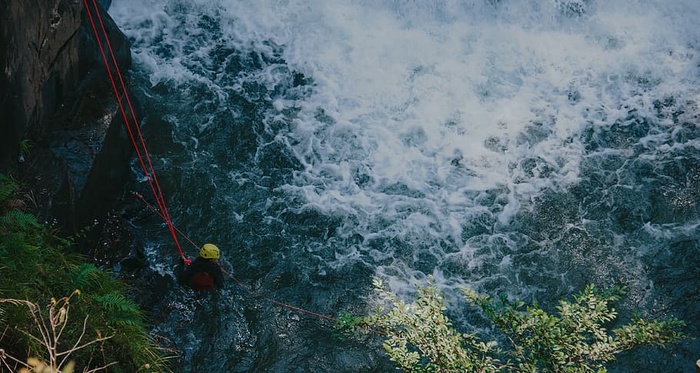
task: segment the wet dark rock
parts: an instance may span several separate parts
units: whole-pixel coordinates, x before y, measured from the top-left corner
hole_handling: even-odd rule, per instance
[[[159,288],[167,288],[172,280],[149,270],[140,240],[133,235],[129,219],[143,211],[143,206],[126,192],[126,186],[133,182],[129,166],[133,149],[84,5],[81,0],[0,0],[0,111],[0,172],[12,174],[20,183],[24,192],[22,208],[34,211],[45,223],[79,239],[76,246],[82,248],[84,254],[99,267],[111,270],[144,294],[132,294],[145,303],[155,303]],[[105,10],[111,0],[98,0],[101,16],[121,73],[126,74],[131,63],[130,43]],[[138,117],[140,109],[137,102],[131,100]],[[137,285],[145,281],[153,285],[148,287]]]
[[[0,0],[0,63],[3,67],[0,82],[0,171],[13,173],[19,177],[40,217],[53,224],[74,232],[101,220],[119,195],[129,175],[129,159],[132,152],[114,95],[82,1],[70,0],[36,0],[20,1]],[[129,42],[103,8],[102,17],[121,71],[126,72],[131,62]],[[20,144],[25,139],[31,146],[28,153]],[[99,1],[104,5],[109,5],[109,1]]]

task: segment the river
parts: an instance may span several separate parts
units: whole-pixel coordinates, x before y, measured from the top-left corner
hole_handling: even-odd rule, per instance
[[[129,82],[145,108],[146,140],[175,225],[199,244],[214,242],[222,249],[225,266],[248,288],[285,303],[335,317],[344,312],[365,313],[375,297],[370,282],[378,276],[400,297],[411,297],[417,283],[431,275],[450,300],[449,314],[461,328],[471,326],[458,290],[463,285],[491,295],[504,294],[549,306],[593,283],[603,288],[622,283],[630,292],[618,306],[623,320],[635,313],[652,318],[678,317],[688,323],[687,333],[696,337],[700,329],[700,206],[700,27],[700,3],[696,0],[402,0],[114,0],[110,13],[131,40],[134,63]],[[272,304],[232,281],[218,294],[205,296],[174,286],[162,295],[161,315],[155,316],[154,335],[179,352],[176,372],[392,372],[378,338],[340,339],[327,321]],[[700,352],[698,340],[690,340],[665,350],[647,349],[624,355],[610,369],[616,372],[691,372]],[[166,230],[156,221],[142,226],[151,267],[169,277],[178,257]]]

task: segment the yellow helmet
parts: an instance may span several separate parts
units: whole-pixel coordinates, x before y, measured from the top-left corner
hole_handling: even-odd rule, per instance
[[[200,256],[207,259],[218,259],[220,256],[220,252],[219,248],[215,245],[210,243],[207,243],[202,246],[200,250]]]

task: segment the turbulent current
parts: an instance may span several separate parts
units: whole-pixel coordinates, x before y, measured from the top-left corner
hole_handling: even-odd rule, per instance
[[[449,300],[448,313],[464,331],[476,329],[457,290],[463,285],[491,295],[503,294],[549,306],[593,283],[603,288],[625,283],[630,292],[618,306],[623,322],[635,314],[660,319],[674,316],[686,321],[691,337],[700,332],[700,87],[700,1],[691,0],[114,0],[110,13],[131,40],[134,63],[130,83],[145,108],[146,140],[175,225],[199,244],[215,242],[222,250],[226,268],[250,289],[280,301],[335,317],[344,312],[366,313],[373,301],[372,278],[379,277],[393,291],[408,300],[418,283],[432,275]],[[152,333],[178,352],[177,372],[386,372],[394,369],[377,338],[340,339],[327,321],[275,305],[232,282],[216,295],[201,295],[174,285],[164,294]],[[694,338],[665,350],[647,348],[623,355],[610,369],[617,372],[691,372],[700,354],[700,344]],[[143,225],[151,266],[168,278],[178,257],[165,228],[155,221]],[[185,246],[188,256],[196,256],[195,247]]]

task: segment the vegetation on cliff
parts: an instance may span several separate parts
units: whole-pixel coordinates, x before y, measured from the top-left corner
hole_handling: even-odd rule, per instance
[[[444,297],[432,282],[418,287],[417,298],[413,303],[406,303],[384,289],[377,279],[375,286],[382,299],[389,302],[387,307],[377,309],[373,315],[362,317],[344,316],[339,326],[348,330],[362,330],[366,328],[385,334],[384,348],[390,357],[404,372],[606,372],[605,364],[614,360],[617,354],[644,345],[664,346],[686,338],[681,330],[684,325],[680,320],[652,321],[636,318],[629,323],[612,329],[608,328],[617,317],[617,311],[610,305],[624,294],[623,288],[618,288],[607,292],[598,290],[591,284],[572,301],[561,300],[556,308],[556,315],[547,313],[536,304],[525,307],[524,302],[517,300],[511,301],[504,297],[496,299],[463,288],[463,292],[476,314],[480,314],[500,331],[496,340],[484,340],[475,333],[459,333],[445,313]]]
[[[126,287],[108,273],[84,262],[80,255],[69,249],[74,240],[58,237],[55,231],[38,222],[34,216],[17,208],[21,204],[16,196],[16,184],[7,176],[0,174],[0,293],[0,370],[16,371],[21,368],[31,371],[41,371],[43,365],[48,365],[50,371],[63,370],[97,371],[107,368],[111,372],[155,372],[168,371],[165,355],[156,346],[143,323],[143,316],[137,305],[126,296]]]

